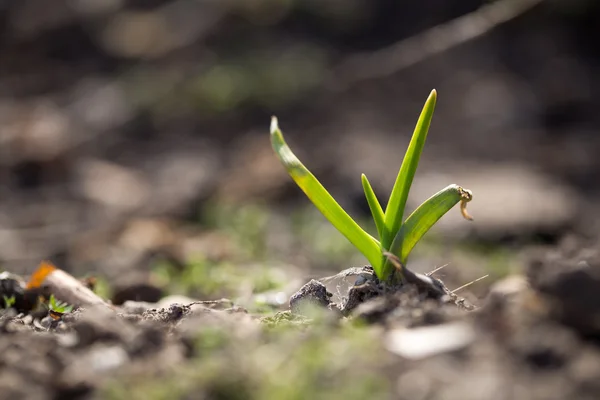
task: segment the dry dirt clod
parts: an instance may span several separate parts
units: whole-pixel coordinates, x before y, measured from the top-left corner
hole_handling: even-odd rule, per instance
[[[328,309],[336,308],[335,303],[332,303],[330,299],[332,295],[326,288],[324,284],[318,281],[313,279],[300,288],[298,291],[291,296],[289,301],[291,313],[305,315],[309,307],[322,307]]]
[[[380,322],[385,322],[387,316],[395,310],[399,305],[400,307],[401,300],[399,296],[389,295],[384,296],[380,296],[358,305],[352,314],[355,317],[365,321],[370,324]]]
[[[357,280],[358,284],[350,288],[348,292],[348,297],[342,308],[342,313],[347,316],[360,305],[379,296],[383,293],[382,289],[377,284],[377,282],[372,279],[365,279],[364,276],[360,276]]]
[[[597,295],[600,291],[600,253],[596,252],[583,252],[572,257],[566,257],[556,254],[551,254],[540,260],[536,260],[531,263],[527,271],[532,287],[540,292],[549,302],[549,312],[556,318],[566,325],[570,326],[582,334],[587,336],[600,337],[600,299]]]
[[[159,321],[167,323],[174,323],[180,320],[186,315],[190,313],[190,307],[186,305],[175,303],[166,308],[158,309],[150,309],[144,312],[142,316],[145,320]]]
[[[345,270],[334,276],[320,279],[321,281],[330,283],[336,279],[344,278],[350,276],[356,276],[354,284],[348,288],[347,297],[342,295],[342,301],[339,308],[343,316],[347,316],[353,313],[359,306],[372,300],[389,295],[411,292],[415,298],[422,300],[429,299],[441,304],[452,303],[460,309],[471,310],[475,308],[448,290],[442,281],[427,275],[413,272],[407,268],[401,267],[403,274],[403,279],[398,279],[391,282],[382,282],[377,278],[371,266],[366,266],[361,268],[352,268]],[[383,308],[392,307],[384,301],[387,305]],[[375,320],[381,320],[378,316]],[[394,311],[391,308],[388,312]]]

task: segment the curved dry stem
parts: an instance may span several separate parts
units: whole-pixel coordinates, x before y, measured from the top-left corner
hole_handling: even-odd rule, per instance
[[[477,10],[442,24],[433,27],[423,32],[398,42],[388,47],[379,50],[353,55],[342,62],[331,72],[330,89],[337,90],[343,90],[360,81],[389,76],[401,70],[414,65],[431,57],[483,35],[496,27],[517,17],[543,2],[543,0],[499,0],[481,7]]]

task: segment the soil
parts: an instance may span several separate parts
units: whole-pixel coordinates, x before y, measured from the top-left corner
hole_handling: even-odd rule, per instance
[[[339,93],[325,88],[338,62],[380,50],[480,7],[486,1],[416,2],[357,0],[343,13],[340,2],[313,2],[288,7],[288,2],[201,2],[171,0],[100,2],[51,2],[24,0],[0,4],[0,261],[2,270],[0,294],[15,299],[14,309],[0,309],[0,399],[461,399],[600,399],[600,255],[598,244],[585,241],[598,236],[600,162],[598,53],[599,1],[547,2],[484,35],[382,79],[367,80]],[[342,251],[334,258],[326,257],[340,249],[322,219],[304,228],[304,237],[293,237],[296,212],[309,204],[273,155],[267,139],[269,117],[276,113],[292,148],[354,217],[371,218],[358,177],[366,172],[377,195],[388,193],[425,97],[435,87],[440,95],[429,139],[407,205],[411,209],[449,183],[463,184],[476,194],[469,207],[477,222],[465,225],[458,213],[443,218],[432,232],[438,248],[417,247],[410,267],[423,274],[442,264],[451,263],[430,286],[417,280],[401,287],[387,287],[376,280],[370,268],[355,268],[325,279],[321,277],[358,264]],[[90,309],[50,316],[43,308],[31,311],[40,293],[25,292],[18,282],[45,258],[82,280],[91,274],[111,288],[114,311]],[[261,261],[272,254],[288,288],[263,296],[266,312],[249,311],[248,301],[216,300],[239,288],[241,300],[257,295],[240,271],[258,276],[262,269],[245,268]],[[513,262],[526,247],[549,245],[527,262]],[[246,203],[265,202],[270,217],[246,212]],[[489,272],[490,279],[454,294],[452,289]],[[154,280],[158,263],[168,261],[167,284]],[[455,257],[460,246],[485,249],[476,256]],[[229,213],[229,225],[216,230],[212,216]],[[231,85],[229,95],[210,84],[216,78]],[[294,291],[288,310],[274,311]],[[192,255],[206,258],[190,267]],[[582,240],[560,240],[570,234]]]
[[[3,311],[0,320],[0,399],[22,399],[153,398],[261,398],[264,390],[277,393],[267,377],[272,362],[287,366],[279,373],[284,381],[288,370],[316,368],[290,355],[291,349],[320,352],[324,362],[313,372],[328,379],[316,379],[294,386],[296,382],[288,382],[296,398],[305,398],[315,386],[321,394],[346,393],[339,386],[375,377],[380,380],[372,396],[376,398],[425,399],[596,399],[600,394],[600,323],[600,303],[596,300],[600,287],[600,252],[594,249],[573,247],[546,251],[532,258],[524,276],[513,276],[493,285],[480,307],[470,311],[444,299],[424,295],[414,287],[365,298],[346,318],[339,313],[331,319],[330,297],[324,285],[313,280],[298,293],[318,298],[316,310],[326,310],[322,319],[318,313],[299,315],[298,294],[291,298],[292,309],[268,317],[255,315],[226,301],[173,304],[166,308],[153,309],[149,303],[128,302],[115,312],[104,309],[79,310],[65,314],[60,320],[17,313],[11,309]],[[343,350],[357,359],[345,364],[344,358],[330,347],[344,342]],[[210,371],[228,371],[228,375],[201,379],[192,374],[195,367],[200,375]],[[257,356],[262,360],[260,365],[248,371],[241,367]],[[349,338],[368,332],[369,344]],[[126,390],[129,379],[140,385],[137,389]],[[178,388],[167,397],[162,386]],[[365,278],[360,275],[357,288],[365,285]],[[374,362],[369,354],[380,354]]]

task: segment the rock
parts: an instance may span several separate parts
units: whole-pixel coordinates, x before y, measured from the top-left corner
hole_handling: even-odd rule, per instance
[[[348,315],[356,309],[356,308],[372,299],[375,299],[383,293],[380,287],[379,282],[373,272],[371,270],[370,275],[365,272],[358,276],[354,285],[349,288],[347,298],[344,302],[342,308],[342,312],[344,315]]]
[[[568,258],[556,253],[547,254],[543,259],[532,260],[528,268],[527,273],[532,287],[548,299],[549,304],[548,311],[556,318],[565,324],[572,327],[583,335],[600,336],[600,290],[600,252],[583,249],[580,253]]]
[[[304,315],[310,307],[320,307],[328,309],[335,303],[331,303],[330,299],[332,295],[326,288],[324,284],[313,279],[300,288],[297,292],[292,295],[289,302],[291,313]]]
[[[462,322],[453,322],[450,323],[411,329],[401,328],[391,330],[387,335],[385,341],[385,346],[392,352],[399,355],[404,358],[413,360],[425,358],[448,352],[453,352],[469,346],[475,339],[475,331],[469,324]]]
[[[449,236],[471,232],[481,237],[491,239],[501,237],[540,233],[554,234],[569,224],[575,216],[581,200],[573,190],[548,176],[528,167],[516,165],[477,164],[470,166],[463,166],[454,168],[445,164],[439,173],[424,174],[414,181],[409,202],[409,208],[413,209],[435,193],[452,183],[461,185],[473,192],[473,200],[466,207],[475,220],[474,224],[464,221],[457,207],[444,216],[433,229],[440,231]]]

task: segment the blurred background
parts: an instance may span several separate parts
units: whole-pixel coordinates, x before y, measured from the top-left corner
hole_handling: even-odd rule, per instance
[[[593,0],[426,0],[406,2],[390,0],[0,0],[0,268],[28,275],[45,258],[78,276],[97,275],[116,302],[128,298],[151,299],[171,292],[203,298],[241,297],[296,288],[310,277],[325,276],[366,261],[318,214],[284,171],[270,148],[268,129],[271,115],[277,115],[290,146],[346,209],[369,229],[373,229],[359,179],[364,171],[385,204],[424,100],[434,87],[438,92],[437,108],[410,199],[410,209],[452,182],[473,190],[474,200],[468,206],[476,221],[463,221],[458,210],[452,210],[415,250],[410,265],[423,272],[451,263],[439,276],[457,285],[487,273],[492,276],[473,293],[480,296],[492,280],[518,269],[526,248],[555,244],[570,237],[595,238],[600,218],[600,179],[599,49],[600,3]]]

